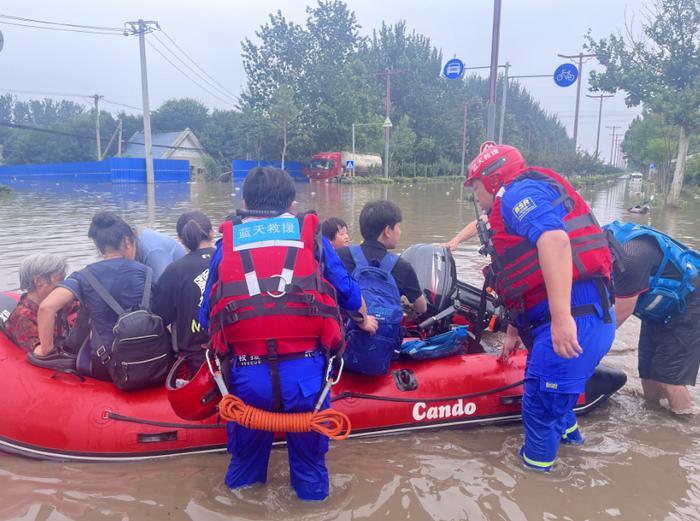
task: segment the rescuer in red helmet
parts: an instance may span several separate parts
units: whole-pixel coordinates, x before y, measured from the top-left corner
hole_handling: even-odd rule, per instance
[[[488,216],[489,229],[479,235],[491,260],[489,285],[494,288],[508,311],[510,323],[503,347],[503,356],[507,357],[517,347],[521,339],[530,351],[525,377],[522,415],[526,441],[520,452],[525,465],[548,472],[553,465],[560,443],[583,443],[573,408],[588,379],[611,346],[615,336],[615,321],[607,286],[610,279],[612,261],[606,237],[585,201],[565,179],[551,170],[528,166],[516,147],[486,142],[470,164],[466,185],[473,188],[476,200]]]

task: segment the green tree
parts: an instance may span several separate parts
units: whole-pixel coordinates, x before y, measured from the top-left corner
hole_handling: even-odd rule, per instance
[[[700,2],[696,0],[657,0],[642,24],[642,36],[637,39],[629,29],[627,36],[611,34],[609,38],[595,41],[590,32],[587,37],[589,49],[597,54],[597,59],[606,69],[601,73],[591,72],[591,84],[595,89],[608,92],[625,91],[625,100],[628,106],[644,105],[646,109],[663,116],[665,121],[679,128],[677,159],[673,179],[666,200],[669,205],[677,206],[682,187],[690,134],[700,131]]]
[[[199,101],[191,98],[169,99],[151,114],[152,123],[153,132],[179,132],[188,127],[196,133],[203,129],[207,126],[209,118],[209,109]]]
[[[281,168],[285,169],[285,159],[287,151],[288,139],[288,128],[289,124],[295,121],[299,115],[299,110],[295,103],[294,94],[291,88],[287,86],[282,86],[275,92],[270,109],[270,118],[273,126],[281,132],[283,143],[281,155]]]
[[[269,15],[269,22],[263,25],[255,34],[259,43],[247,38],[241,43],[243,66],[248,79],[247,84],[241,96],[242,107],[258,110],[265,110],[270,107],[274,94],[281,85],[289,85],[297,93],[301,86],[301,77],[309,59],[308,33],[299,25],[288,21],[279,10],[275,13]]]

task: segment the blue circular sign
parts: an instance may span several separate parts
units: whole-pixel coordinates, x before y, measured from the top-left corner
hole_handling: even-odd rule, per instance
[[[558,86],[562,87],[566,87],[570,86],[575,83],[578,77],[578,69],[574,64],[570,63],[565,63],[557,67],[553,75],[554,81]]]
[[[448,61],[444,66],[443,71],[443,75],[448,79],[459,79],[462,75],[464,71],[464,63],[459,59],[455,58]]]

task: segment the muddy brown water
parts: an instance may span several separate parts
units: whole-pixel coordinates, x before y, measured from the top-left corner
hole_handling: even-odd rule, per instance
[[[228,459],[226,454],[193,456],[161,461],[120,464],[79,464],[36,461],[0,454],[0,519],[63,521],[67,519],[324,520],[330,519],[547,520],[621,519],[628,520],[700,520],[700,417],[676,417],[663,408],[645,405],[639,396],[640,387],[636,372],[636,346],[640,323],[635,319],[624,325],[605,363],[625,370],[629,383],[604,406],[579,420],[588,442],[583,448],[563,447],[555,470],[549,476],[523,470],[516,455],[523,438],[519,424],[424,432],[333,443],[327,459],[331,477],[331,498],[317,505],[298,502],[290,487],[285,449],[273,450],[268,485],[230,492],[222,482]],[[66,254],[73,270],[96,258],[95,250],[85,234],[92,214],[101,209],[116,209],[136,224],[149,225],[173,235],[176,217],[187,208],[201,209],[215,221],[225,216],[241,197],[228,183],[156,187],[156,205],[149,208],[141,187],[56,185],[28,187],[0,196],[0,290],[17,290],[17,266],[24,256],[37,250]],[[359,240],[357,218],[364,202],[386,196],[401,206],[404,214],[401,250],[413,242],[440,242],[448,239],[474,215],[471,205],[458,202],[459,184],[438,183],[425,185],[361,186],[350,187],[333,184],[298,185],[299,208],[316,208],[322,216],[338,215],[350,222],[353,239]],[[693,203],[676,212],[656,210],[647,216],[627,214],[623,209],[632,204],[623,180],[584,193],[602,223],[618,218],[651,224],[700,249],[700,206]],[[475,243],[463,244],[455,254],[460,278],[479,284],[479,267],[483,265]],[[691,390],[695,400],[700,403],[700,392]]]

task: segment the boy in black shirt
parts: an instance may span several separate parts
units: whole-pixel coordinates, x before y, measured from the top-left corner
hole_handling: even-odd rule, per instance
[[[382,374],[388,372],[390,360],[401,345],[400,325],[402,317],[401,296],[405,296],[413,305],[414,311],[419,315],[427,311],[427,302],[422,293],[415,271],[409,263],[389,251],[397,246],[401,235],[400,222],[402,217],[400,209],[390,201],[383,200],[367,203],[361,211],[360,220],[360,230],[364,240],[362,245],[338,248],[337,254],[347,269],[359,283],[370,314],[376,317],[379,325],[376,335],[371,338],[363,332],[354,330],[352,322],[348,325],[346,356],[346,366],[351,370],[371,375]]]

